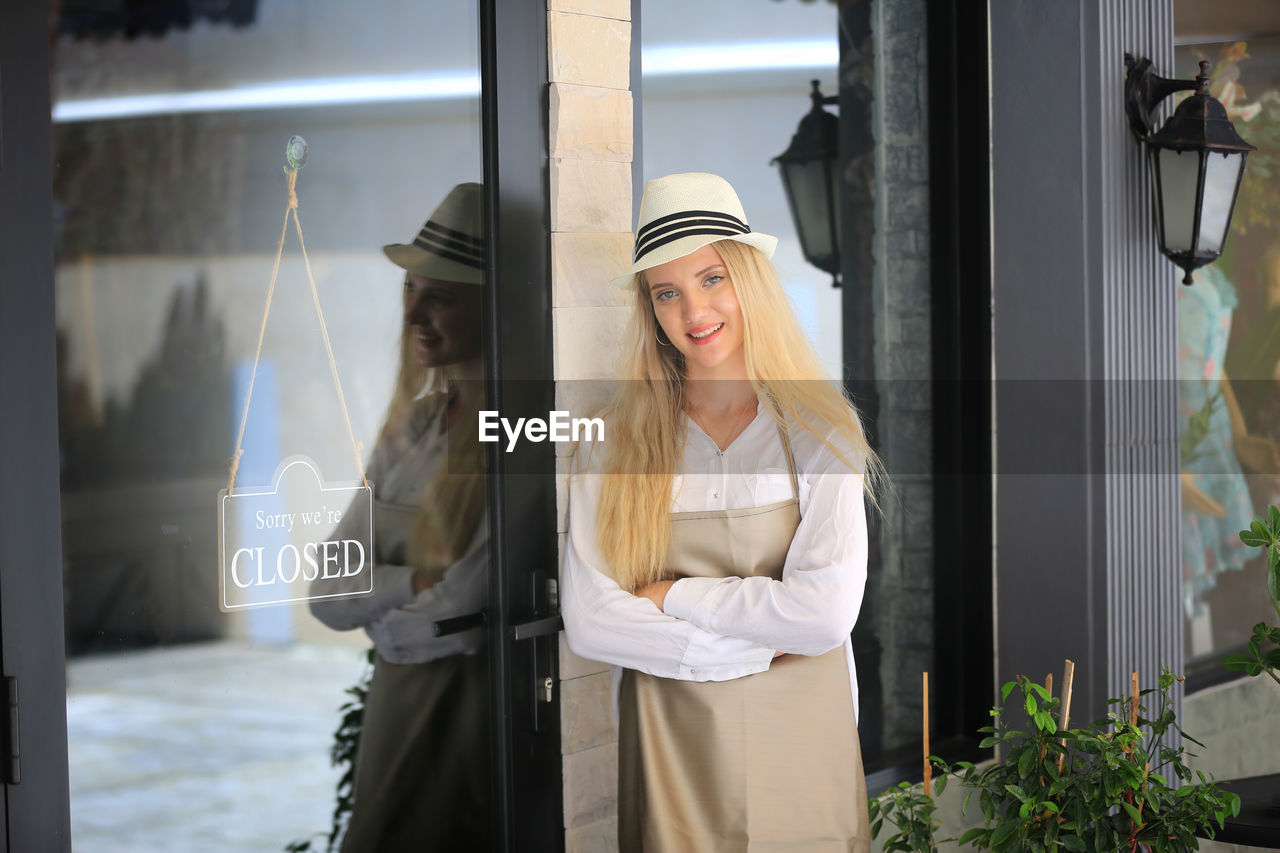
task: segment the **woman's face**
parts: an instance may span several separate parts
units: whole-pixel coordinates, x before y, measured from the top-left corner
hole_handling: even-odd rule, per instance
[[[746,378],[742,315],[733,284],[719,254],[712,244],[683,257],[647,270],[644,275],[657,321],[672,344],[684,355],[688,379],[718,379]]]
[[[483,289],[480,285],[439,280],[413,273],[406,273],[404,284],[405,323],[410,327],[414,356],[423,367],[438,367],[479,359],[482,350]]]

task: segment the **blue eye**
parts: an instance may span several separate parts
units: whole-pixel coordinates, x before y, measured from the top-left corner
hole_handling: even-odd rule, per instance
[[[704,282],[704,286],[713,286],[717,284],[723,280],[725,276],[717,275],[712,275],[707,278]]]
[[[667,290],[655,294],[654,301],[665,302],[679,294],[676,290]]]

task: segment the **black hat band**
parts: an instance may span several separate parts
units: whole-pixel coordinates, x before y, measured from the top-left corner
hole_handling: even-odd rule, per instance
[[[634,258],[636,262],[657,248],[684,237],[701,235],[724,236],[733,236],[750,233],[750,227],[744,222],[731,215],[715,211],[694,210],[675,213],[652,221],[638,231]]]

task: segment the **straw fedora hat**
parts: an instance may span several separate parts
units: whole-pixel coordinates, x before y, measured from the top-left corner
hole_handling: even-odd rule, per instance
[[[390,261],[409,272],[447,281],[477,284],[484,283],[486,256],[483,223],[483,186],[478,183],[462,183],[452,188],[410,244],[393,243],[383,247],[383,252]]]
[[[638,219],[633,264],[624,274],[612,280],[614,285],[624,289],[632,287],[637,279],[637,273],[682,257],[716,241],[730,239],[749,245],[771,258],[778,238],[751,230],[737,194],[725,179],[710,173],[679,173],[646,182]]]

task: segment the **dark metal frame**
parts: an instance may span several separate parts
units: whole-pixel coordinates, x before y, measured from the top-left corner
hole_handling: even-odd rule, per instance
[[[37,2],[0,3],[0,410],[21,415],[0,421],[0,537],[6,544],[0,559],[0,650],[6,692],[16,688],[18,708],[3,715],[0,740],[18,748],[3,762],[9,772],[19,763],[20,781],[9,778],[0,790],[0,851],[63,850],[70,849],[63,641],[63,579],[59,522],[59,479],[52,254],[51,143],[47,3]]]
[[[987,15],[960,0],[928,4],[931,281],[934,438],[934,623],[935,673],[931,674],[934,753],[971,759],[977,755],[977,729],[989,723],[988,711],[995,695],[993,602],[992,407],[991,362],[992,357],[989,168]]]
[[[494,851],[559,851],[564,845],[558,675],[559,618],[547,583],[556,577],[557,551],[553,444],[525,442],[509,454],[491,444],[489,490],[491,573],[488,631],[491,683]],[[490,236],[488,330],[486,337],[488,406],[510,416],[544,415],[555,407],[552,363],[547,120],[546,5],[519,0],[482,0],[480,9],[484,180],[487,194],[486,225]],[[544,684],[548,678],[552,686],[548,702]]]

